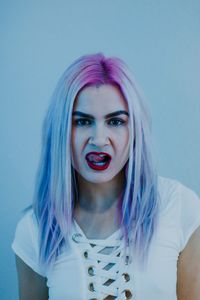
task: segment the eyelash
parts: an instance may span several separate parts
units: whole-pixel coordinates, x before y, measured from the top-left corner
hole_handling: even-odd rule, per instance
[[[75,120],[74,121],[74,125],[77,127],[89,126],[91,125],[93,121],[90,120],[85,118],[80,118]],[[112,122],[112,121],[116,122],[117,120],[118,124],[119,125],[112,125],[110,126],[117,127],[121,126],[125,124],[125,121],[121,119],[117,118],[112,118],[114,119],[111,119],[107,122]],[[80,124],[79,122],[84,122],[84,124]],[[86,122],[89,122],[89,124],[86,124]],[[120,125],[119,123],[120,121]]]

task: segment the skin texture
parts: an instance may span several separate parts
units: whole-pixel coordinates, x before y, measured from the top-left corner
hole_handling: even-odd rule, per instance
[[[89,86],[83,89],[76,98],[73,109],[73,113],[80,112],[92,115],[93,118],[91,118],[74,115],[72,123],[72,152],[73,160],[72,164],[76,172],[79,195],[75,209],[74,216],[79,225],[84,231],[88,238],[105,238],[118,229],[117,208],[119,196],[123,189],[124,180],[125,176],[124,171],[124,167],[129,157],[129,121],[127,104],[118,87],[107,84],[99,86]],[[89,167],[84,155],[92,151],[105,152],[111,155],[112,159],[108,168],[103,171],[94,170]],[[123,111],[127,113],[116,116],[108,117],[105,116],[117,111]]]
[[[95,183],[101,184],[109,182],[109,186],[112,184],[111,180],[115,179],[118,174],[122,169],[127,161],[129,156],[129,137],[128,116],[122,114],[118,116],[105,119],[105,116],[110,113],[117,111],[124,111],[128,112],[127,104],[122,95],[117,87],[110,85],[102,85],[98,87],[91,86],[84,88],[79,94],[74,104],[73,113],[76,111],[84,112],[93,116],[94,120],[87,118],[76,116],[73,117],[72,133],[72,151],[74,160],[73,165],[80,176],[79,182],[84,179],[84,184],[86,180],[95,186]],[[84,156],[91,151],[103,151],[109,153],[112,157],[111,163],[108,169],[101,171],[92,170],[87,164]],[[120,123],[121,119],[124,123]]]
[[[117,201],[122,190],[124,178],[124,167],[128,159],[129,154],[129,127],[128,116],[124,115],[120,115],[114,118],[105,119],[105,115],[120,110],[128,111],[127,105],[122,95],[117,87],[109,85],[103,85],[98,87],[94,86],[87,87],[79,93],[74,105],[73,112],[78,111],[84,112],[94,116],[93,121],[87,120],[77,121],[81,118],[77,116],[73,116],[72,133],[72,148],[73,160],[72,164],[76,171],[79,193],[79,198],[75,210],[74,216],[76,220],[82,228],[88,238],[105,238],[115,231],[119,225],[115,218],[117,210]],[[177,266],[177,296],[178,300],[200,300],[200,226],[193,234],[190,239],[184,250],[180,253]],[[35,272],[18,257],[16,255],[16,263],[18,275],[20,300],[48,300],[48,289],[46,285],[46,279]],[[109,153],[113,159],[108,169],[103,171],[96,171],[89,168],[85,160],[85,154],[91,151],[101,151]],[[118,121],[113,119],[122,119],[125,123],[122,124]]]
[[[46,279],[35,272],[27,265],[17,256],[15,256],[16,260],[16,265],[18,276],[19,297],[20,300],[47,300],[48,298],[48,289],[46,285]]]
[[[178,300],[200,300],[200,226],[193,234],[186,246],[182,252],[179,257],[177,269],[177,290]]]

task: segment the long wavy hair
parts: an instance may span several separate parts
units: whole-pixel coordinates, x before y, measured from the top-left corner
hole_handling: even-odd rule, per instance
[[[150,244],[157,225],[159,203],[157,189],[157,173],[152,153],[151,130],[151,119],[148,111],[137,89],[131,73],[126,65],[121,59],[114,57],[106,57],[101,53],[91,55],[86,55],[81,57],[68,67],[61,77],[53,94],[52,99],[43,123],[42,140],[42,148],[38,171],[36,175],[35,192],[32,206],[38,223],[39,241],[39,258],[41,263],[47,266],[54,262],[60,251],[63,245],[67,245],[71,228],[75,198],[76,186],[72,169],[71,142],[72,111],[75,99],[80,90],[89,85],[97,85],[110,84],[117,85],[127,102],[130,116],[130,149],[129,158],[126,168],[126,183],[124,189],[123,196],[119,210],[121,224],[126,242],[131,241],[137,258],[142,261],[147,257]]]

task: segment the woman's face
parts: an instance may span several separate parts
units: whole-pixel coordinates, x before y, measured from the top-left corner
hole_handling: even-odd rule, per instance
[[[84,88],[78,95],[74,103],[72,119],[72,165],[77,172],[86,180],[90,182],[99,183],[108,182],[118,175],[125,165],[129,157],[129,119],[128,106],[118,87],[108,84],[97,86],[89,86]]]

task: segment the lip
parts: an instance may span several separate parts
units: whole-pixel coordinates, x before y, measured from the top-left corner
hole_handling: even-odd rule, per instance
[[[104,152],[91,152],[87,153],[85,157],[87,162],[88,166],[94,170],[102,171],[108,168],[110,164],[112,158],[108,153]],[[109,160],[102,166],[95,165],[91,162],[89,161],[88,156],[92,154],[99,155],[99,154],[103,154],[109,157]]]

